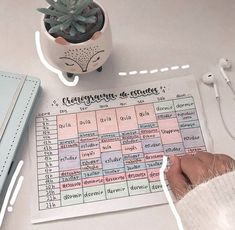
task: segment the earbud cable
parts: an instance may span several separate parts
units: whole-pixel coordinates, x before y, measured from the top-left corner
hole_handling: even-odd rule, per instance
[[[224,119],[224,118],[221,106],[221,102],[219,97],[217,97],[216,100],[218,104],[220,116],[221,116],[221,119],[225,129],[230,137],[234,140],[235,140],[235,137],[229,129]]]
[[[234,95],[235,95],[235,91],[230,81],[227,82],[227,83],[231,90],[233,94]]]

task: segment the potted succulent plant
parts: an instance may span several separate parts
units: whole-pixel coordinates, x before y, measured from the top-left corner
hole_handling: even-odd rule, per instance
[[[49,5],[47,8],[41,8],[37,9],[43,14],[41,25],[42,50],[46,57],[47,61],[55,67],[65,73],[70,77],[74,74],[78,74],[87,73],[95,70],[102,71],[102,66],[109,56],[111,52],[112,42],[111,30],[107,13],[103,7],[98,2],[91,0],[46,0]]]

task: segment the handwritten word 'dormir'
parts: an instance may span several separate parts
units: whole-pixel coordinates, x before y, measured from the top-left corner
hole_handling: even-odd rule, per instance
[[[90,95],[78,97],[70,97],[72,98],[66,97],[62,98],[62,101],[63,105],[70,106],[83,104],[87,106],[91,105],[93,103],[98,103],[103,101],[108,102],[116,99],[118,96],[112,93],[107,94],[91,95]]]

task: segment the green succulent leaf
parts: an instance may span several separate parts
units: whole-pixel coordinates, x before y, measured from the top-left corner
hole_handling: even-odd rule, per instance
[[[99,8],[94,8],[92,9],[82,15],[85,17],[94,16],[99,10]]]
[[[76,30],[81,33],[85,33],[85,26],[83,25],[81,25],[75,22],[72,23]]]
[[[88,36],[81,35],[87,32],[89,37],[91,33],[92,35],[94,29],[99,28],[99,25],[103,22],[99,22],[97,25],[91,26],[88,25],[97,23],[98,18],[97,16],[101,14],[101,9],[94,4],[93,0],[45,0],[50,6],[47,8],[40,8],[37,10],[45,15],[44,22],[49,24],[50,27],[49,32],[56,36],[61,36],[71,41],[76,41],[82,39]],[[103,17],[100,18],[103,20]]]
[[[71,19],[71,15],[69,14],[70,15],[65,15],[58,17],[57,21],[58,19],[58,22],[64,22],[69,19]]]
[[[70,19],[66,21],[61,25],[60,29],[63,31],[64,31],[71,26],[71,19]]]
[[[95,16],[91,16],[87,18],[85,18],[85,23],[92,24],[90,23],[95,23],[97,19],[96,18]]]
[[[47,3],[52,6],[57,3],[53,0],[46,0]]]
[[[83,22],[85,22],[86,18],[80,15],[76,16],[73,17],[78,21]]]
[[[76,9],[74,13],[75,14],[77,15],[81,13],[85,8],[89,6],[89,4],[90,4],[94,1],[90,0],[78,0],[77,4],[75,5]]]
[[[48,18],[44,18],[44,22],[49,23],[51,26],[52,27],[59,24],[59,22],[54,19]]]
[[[76,29],[72,26],[71,27],[69,34],[73,37],[77,34],[77,33]]]
[[[63,13],[57,12],[57,11],[45,8],[38,8],[37,10],[42,13],[46,15],[53,16],[57,16],[58,17],[63,15]]]
[[[54,26],[50,28],[49,33],[56,33],[60,31],[61,31],[61,25],[60,24],[55,26]]]

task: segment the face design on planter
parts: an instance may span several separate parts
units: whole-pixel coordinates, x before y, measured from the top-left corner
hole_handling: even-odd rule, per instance
[[[84,73],[90,70],[94,70],[100,67],[102,64],[105,57],[105,51],[101,49],[96,45],[97,46],[93,46],[82,48],[76,48],[65,51],[63,56],[59,57],[61,63],[64,67],[64,69],[68,72],[74,73],[83,71]]]

